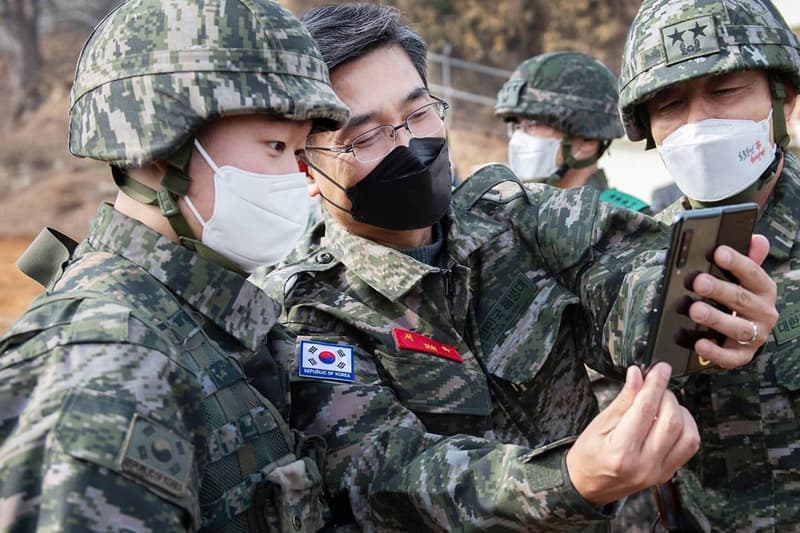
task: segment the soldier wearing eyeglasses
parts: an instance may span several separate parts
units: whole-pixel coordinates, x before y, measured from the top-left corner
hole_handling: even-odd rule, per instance
[[[667,479],[697,450],[697,427],[667,388],[669,366],[655,366],[644,379],[636,366],[628,370],[626,387],[608,409],[598,414],[582,358],[605,370],[624,374],[649,327],[648,303],[660,266],[664,227],[638,213],[597,201],[598,192],[589,188],[564,190],[537,184],[525,188],[504,165],[486,165],[451,194],[451,173],[443,119],[448,106],[427,91],[424,43],[391,8],[369,4],[344,4],[313,9],[303,17],[329,68],[335,93],[351,108],[351,120],[337,132],[311,134],[302,157],[308,166],[310,195],[321,198],[326,211],[318,246],[309,255],[270,274],[264,283],[283,300],[287,325],[299,334],[291,369],[292,426],[324,437],[328,449],[323,472],[333,515],[328,525],[376,531],[529,531],[605,527],[624,496]],[[745,289],[707,276],[698,276],[701,293],[734,308],[745,293],[749,304],[733,318],[699,301],[692,308],[692,317],[732,337],[723,347],[700,340],[695,350],[727,367],[749,361],[759,343],[737,345],[738,335],[756,319],[761,332],[773,325],[775,297],[754,259],[731,253],[724,267],[737,273]],[[767,243],[755,238],[754,258],[762,258]]]

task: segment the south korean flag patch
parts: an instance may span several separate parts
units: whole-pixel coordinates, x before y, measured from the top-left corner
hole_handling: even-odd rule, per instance
[[[300,359],[299,376],[307,378],[333,380],[347,382],[354,382],[355,378],[354,365],[354,347],[347,345],[335,344],[316,341],[305,341],[300,341],[299,354]]]

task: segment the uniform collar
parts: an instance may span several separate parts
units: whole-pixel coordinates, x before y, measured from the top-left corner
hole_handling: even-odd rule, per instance
[[[779,261],[784,261],[789,258],[792,247],[797,239],[800,228],[800,163],[795,155],[785,151],[784,167],[765,209],[756,226],[755,232],[765,235],[769,239],[770,249],[769,255]]]
[[[333,253],[349,272],[357,276],[375,290],[391,301],[395,301],[401,298],[428,274],[442,271],[442,269],[424,264],[395,249],[387,247],[350,233],[331,217],[326,222],[326,235],[321,244]],[[461,211],[454,213],[452,206],[441,222],[446,237],[442,253],[446,255],[445,266],[449,268],[456,264],[465,264],[472,253],[504,230],[506,226],[493,220]]]
[[[252,351],[256,351],[266,338],[276,321],[279,313],[278,304],[245,278],[203,258],[191,250],[177,244],[140,222],[126,216],[107,204],[103,203],[93,223],[87,242],[94,248],[110,250],[143,269],[209,319]]]
[[[600,191],[603,191],[609,188],[607,179],[604,171],[602,168],[598,168],[595,172],[591,174],[586,183],[585,186],[592,187]]]
[[[398,250],[376,243],[368,239],[350,233],[340,224],[329,217],[326,221],[326,234],[322,241],[322,245],[330,250],[349,272],[357,276],[375,290],[391,301],[395,301],[403,296],[427,274],[440,271],[440,269],[417,261]]]

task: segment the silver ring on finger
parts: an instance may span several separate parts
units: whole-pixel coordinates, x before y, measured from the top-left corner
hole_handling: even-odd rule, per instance
[[[737,340],[737,343],[741,345],[748,345],[754,343],[758,338],[759,331],[756,322],[750,321],[752,328],[752,336],[749,340],[743,341]]]

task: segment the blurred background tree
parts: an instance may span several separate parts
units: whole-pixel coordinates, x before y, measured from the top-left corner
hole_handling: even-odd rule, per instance
[[[74,29],[87,33],[116,2],[112,0],[0,0],[0,51],[5,49],[11,52],[11,65],[8,69],[10,89],[13,101],[10,110],[10,120],[16,124],[25,113],[36,110],[47,97],[50,80],[44,74],[44,58],[42,48],[42,38],[57,30]]]

